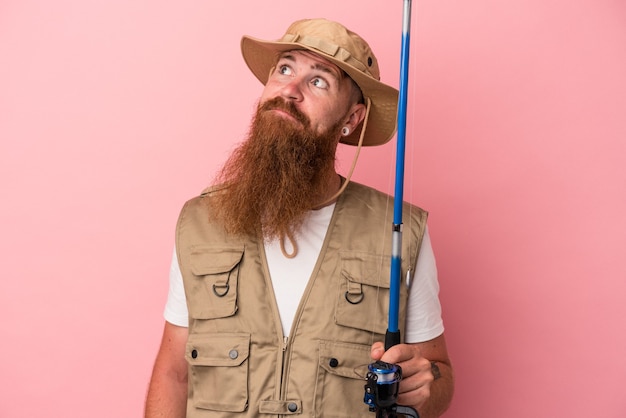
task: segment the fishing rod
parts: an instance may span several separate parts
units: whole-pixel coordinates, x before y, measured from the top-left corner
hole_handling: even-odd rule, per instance
[[[397,126],[397,141],[392,240],[390,283],[390,296],[388,318],[388,326],[385,337],[385,350],[402,342],[398,322],[401,279],[402,233],[402,223],[406,130],[408,90],[411,12],[411,0],[403,0],[402,35],[400,57],[400,75]],[[376,412],[377,418],[394,418],[400,415],[410,417],[419,418],[418,413],[413,408],[396,404],[402,372],[400,366],[393,364],[377,361],[368,366],[367,380],[364,401],[372,412]]]

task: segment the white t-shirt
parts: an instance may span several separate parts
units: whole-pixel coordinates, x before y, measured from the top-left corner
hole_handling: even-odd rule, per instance
[[[329,205],[319,210],[311,211],[303,226],[301,233],[297,236],[298,254],[290,259],[283,255],[278,241],[265,244],[266,257],[281,319],[284,335],[288,336],[293,318],[318,257],[334,210],[334,205]],[[441,335],[444,330],[440,303],[438,298],[439,288],[436,265],[428,232],[426,228],[409,295],[406,329],[404,339],[411,343],[427,341]],[[167,321],[178,326],[188,326],[188,314],[181,271],[174,251],[170,272],[170,286],[164,316]]]

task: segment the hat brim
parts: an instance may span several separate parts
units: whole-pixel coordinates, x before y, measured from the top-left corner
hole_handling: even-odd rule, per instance
[[[319,55],[336,65],[348,74],[360,88],[365,98],[369,97],[371,101],[371,107],[366,129],[363,139],[363,146],[373,146],[385,144],[392,138],[396,130],[397,118],[398,90],[371,77],[354,67],[323,52],[296,42],[288,42],[266,41],[243,35],[241,42],[241,49],[243,57],[247,65],[258,80],[265,85],[268,80],[271,69],[275,66],[279,53],[299,49],[306,49]],[[349,135],[341,138],[340,142],[350,145],[357,145],[359,141],[362,125]]]

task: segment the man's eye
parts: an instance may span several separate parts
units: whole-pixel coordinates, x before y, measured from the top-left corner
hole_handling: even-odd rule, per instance
[[[328,88],[328,84],[324,79],[317,77],[311,80],[312,84],[316,87],[324,89]]]
[[[286,75],[290,75],[292,72],[291,68],[289,66],[285,65],[281,65],[280,67],[279,65],[278,72],[281,74]]]

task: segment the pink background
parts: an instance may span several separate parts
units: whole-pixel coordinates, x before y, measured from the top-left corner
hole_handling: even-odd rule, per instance
[[[146,387],[159,341],[176,217],[183,202],[201,190],[247,128],[250,114],[261,87],[248,71],[238,52],[242,33],[276,39],[295,18],[323,16],[342,21],[367,38],[380,57],[384,81],[397,86],[402,1],[326,0],[279,3],[250,1],[58,0],[5,0],[0,3],[0,246],[2,277],[0,284],[0,417],[108,418],[141,416]],[[622,0],[430,0],[414,2],[406,198],[431,211],[430,228],[439,268],[447,336],[457,375],[457,392],[447,418],[590,417],[615,418],[626,416],[626,302],[626,214],[626,3]],[[393,188],[394,145],[363,151],[354,179],[390,192]],[[355,149],[341,149],[340,170],[346,172]]]

